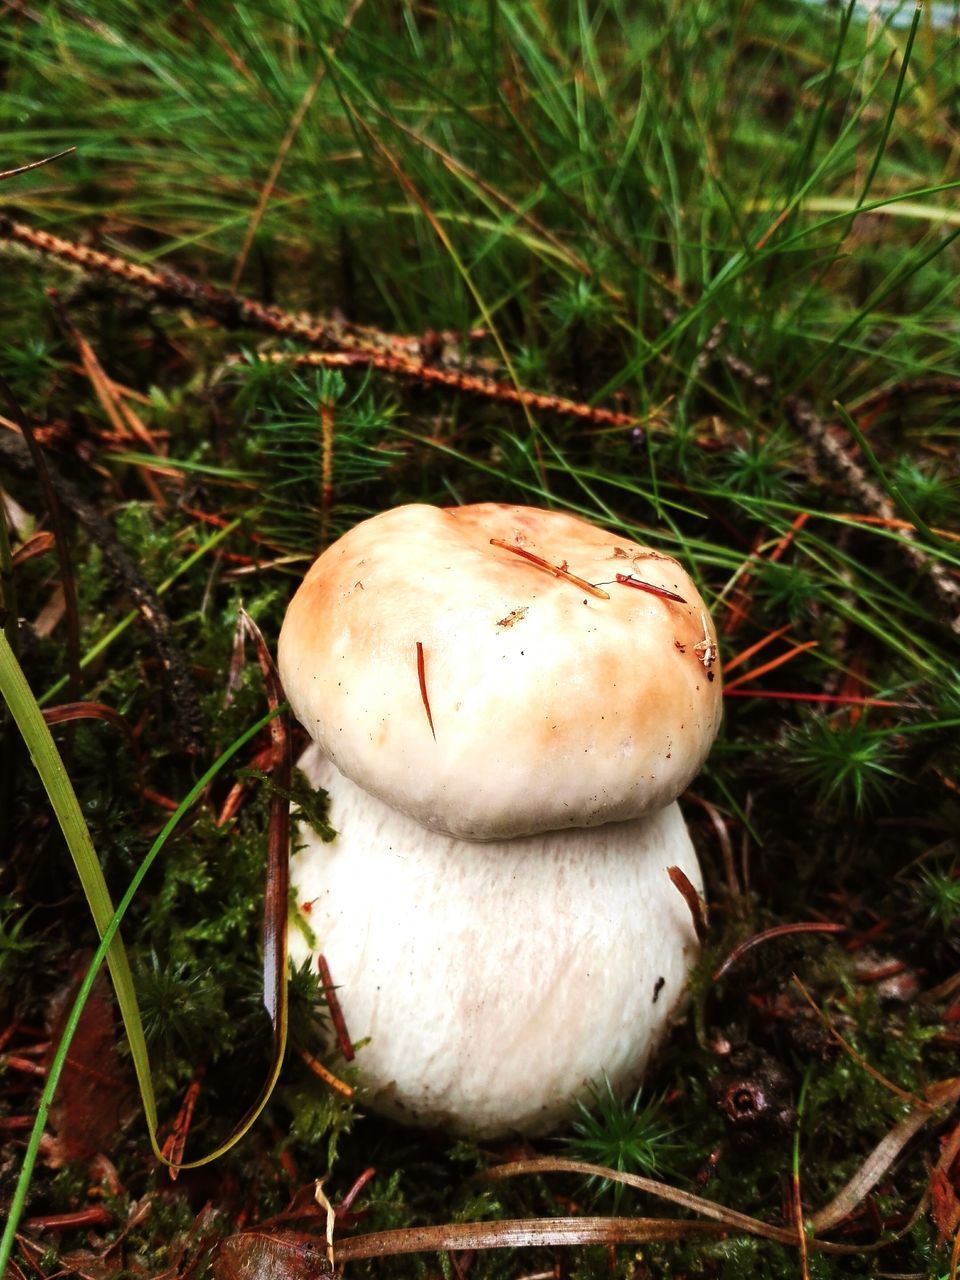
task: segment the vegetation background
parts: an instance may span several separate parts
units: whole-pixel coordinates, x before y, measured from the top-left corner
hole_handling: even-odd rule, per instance
[[[9,716],[2,726],[0,903],[0,1192],[22,1215],[10,1265],[13,1276],[201,1275],[267,1267],[250,1236],[217,1242],[273,1215],[322,1173],[334,1202],[363,1180],[337,1235],[566,1214],[679,1215],[678,1240],[464,1252],[451,1229],[418,1255],[346,1264],[350,1276],[952,1276],[960,1217],[954,1077],[958,1039],[958,525],[960,140],[958,10],[751,0],[339,4],[278,0],[142,5],[119,0],[11,0],[0,7],[0,170],[76,148],[47,166],[5,177],[0,328],[3,598],[5,633],[42,708],[89,702],[53,730],[108,886],[120,897],[167,818],[225,747],[238,752],[166,841],[129,909],[123,931],[165,1135],[178,1111],[189,1154],[216,1146],[270,1071],[274,1039],[261,1000],[257,944],[271,806],[269,728],[236,745],[269,708],[259,665],[234,643],[240,601],[272,644],[297,577],[321,547],[365,516],[399,502],[520,501],[579,512],[684,559],[718,620],[728,699],[722,739],[684,806],[706,869],[712,918],[690,1011],[636,1100],[615,1100],[598,1080],[563,1132],[535,1149],[655,1177],[782,1230],[778,1241],[726,1222],[725,1235],[697,1235],[691,1215],[623,1186],[570,1173],[490,1183],[474,1176],[527,1145],[489,1149],[388,1125],[318,1080],[299,1051],[317,1053],[325,1010],[313,980],[292,976],[290,1052],[264,1116],[221,1162],[172,1180],[152,1156],[105,985],[93,987],[32,1178],[23,1173],[24,1145],[64,1013],[97,937],[43,788]],[[23,412],[59,485],[60,525],[20,439]],[[317,1255],[299,1244],[273,1266],[319,1275]],[[797,1228],[850,1184],[826,1231]],[[162,602],[167,638],[144,623],[144,586]],[[769,930],[722,978],[711,976],[733,947]],[[322,1226],[302,1207],[276,1230]],[[853,1248],[841,1258],[819,1250],[815,1233]]]

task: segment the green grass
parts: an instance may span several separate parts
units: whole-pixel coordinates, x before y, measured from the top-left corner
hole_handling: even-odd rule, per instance
[[[801,645],[793,657],[728,697],[723,735],[694,790],[726,819],[744,894],[731,894],[714,825],[699,804],[685,807],[705,868],[713,914],[706,974],[737,941],[772,925],[822,917],[846,925],[847,935],[769,941],[741,962],[741,982],[695,980],[694,1017],[673,1036],[643,1090],[659,1108],[602,1102],[565,1134],[615,1158],[653,1133],[678,1132],[669,1175],[727,1205],[780,1224],[794,1161],[808,1211],[827,1202],[899,1117],[895,1098],[813,1030],[788,981],[794,970],[865,1059],[909,1090],[954,1073],[955,1041],[943,1004],[884,1002],[856,976],[851,939],[936,987],[956,968],[959,688],[952,611],[929,574],[958,575],[960,494],[957,323],[960,43],[907,5],[893,18],[790,2],[466,3],[361,7],[333,53],[344,8],[278,0],[169,6],[36,0],[0,22],[0,171],[73,145],[77,153],[0,184],[7,211],[39,228],[226,287],[237,270],[245,295],[401,334],[489,331],[458,346],[466,365],[498,380],[634,414],[636,430],[522,409],[360,368],[320,371],[239,358],[295,346],[156,305],[148,296],[14,249],[3,254],[0,369],[36,425],[53,427],[52,457],[101,511],[162,600],[198,687],[207,763],[238,739],[265,710],[258,674],[245,667],[225,703],[239,600],[274,642],[288,597],[321,542],[396,502],[518,501],[575,511],[680,556],[718,620],[724,662],[789,626],[730,673],[731,682]],[[170,1122],[198,1068],[205,1072],[191,1151],[216,1147],[271,1047],[254,958],[269,796],[252,776],[236,820],[215,825],[231,784],[218,780],[131,900],[123,930],[151,1053],[158,1110]],[[492,1195],[468,1178],[487,1158],[469,1144],[395,1128],[324,1092],[293,1054],[260,1124],[223,1162],[215,1206],[225,1233],[242,1211],[265,1218],[332,1161],[328,1192],[336,1198],[371,1164],[362,1229],[564,1212],[591,1194],[579,1181],[512,1180]],[[188,795],[202,768],[179,749],[150,638],[83,527],[67,516],[79,594],[84,698],[109,705],[138,730],[139,762],[103,722],[54,730],[107,886],[118,899],[150,848],[166,812],[155,798]],[[75,948],[97,941],[37,778],[9,720],[0,725],[3,867],[0,871],[0,1025],[41,1026]],[[709,1082],[725,1075],[718,1040],[745,1041],[778,1062],[796,1098],[807,1081],[802,1131],[749,1147],[725,1129]],[[117,1137],[118,1215],[147,1195],[157,1206],[121,1246],[163,1268],[206,1183],[164,1183],[137,1123]],[[18,657],[42,707],[66,696],[65,626],[34,630],[58,574],[49,553],[14,567]],[[652,1272],[728,1277],[800,1274],[798,1255],[780,1244],[736,1239],[643,1247]],[[172,475],[155,477],[168,503],[160,508],[145,482],[143,441],[107,439],[111,423],[46,295],[51,288],[158,442]],[[885,1178],[850,1238],[866,1242],[910,1217],[939,1153],[932,1125]],[[810,1256],[811,1275],[948,1272],[950,1246],[923,1215],[903,1239],[852,1261]],[[788,407],[798,395],[846,438],[864,476],[917,532],[859,521],[875,515],[824,462]],[[26,1195],[25,1219],[78,1208],[87,1183],[38,1167]],[[237,264],[265,180],[310,86],[316,87],[243,264]],[[0,459],[0,484],[38,526],[49,525],[38,484]],[[471,1277],[549,1271],[555,1255],[477,1255]],[[316,998],[300,974],[290,989],[297,1046],[309,1047]],[[448,1261],[352,1263],[348,1275],[451,1274]],[[606,1251],[567,1254],[571,1276],[609,1275]],[[9,1070],[0,1118],[38,1105]],[[744,357],[768,386],[737,376],[723,354]],[[15,1147],[0,1192],[10,1196],[22,1155]],[[324,448],[320,408],[333,414],[333,451]],[[620,1248],[614,1273],[629,1275],[636,1248]],[[14,603],[2,544],[3,604]],[[630,1192],[629,1213],[656,1212]]]

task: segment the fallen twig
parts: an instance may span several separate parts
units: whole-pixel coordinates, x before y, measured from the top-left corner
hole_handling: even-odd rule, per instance
[[[270,363],[290,363],[317,367],[342,368],[369,366],[394,375],[425,383],[445,386],[471,395],[520,405],[532,410],[579,418],[597,425],[625,427],[635,425],[636,416],[550,394],[531,391],[489,378],[471,374],[455,368],[429,364],[409,356],[371,350],[297,353],[273,352],[258,353],[257,358]]]
[[[22,469],[35,472],[44,496],[54,533],[54,545],[60,567],[61,586],[64,594],[67,629],[67,654],[68,686],[71,701],[79,700],[82,683],[80,664],[79,613],[75,578],[67,544],[60,503],[64,496],[55,485],[52,469],[29,422],[12,390],[4,379],[0,377],[0,390],[12,416],[20,430],[24,461],[30,463]]]
[[[794,426],[812,445],[822,464],[841,480],[850,496],[870,512],[886,521],[897,520],[897,511],[889,498],[869,477],[864,467],[848,451],[846,445],[849,441],[837,436],[832,425],[827,423],[803,396],[793,395],[784,399],[783,408]],[[920,545],[914,527],[902,529],[903,541],[899,544],[913,568],[925,575],[943,611],[945,624],[960,635],[960,585],[943,566]],[[718,354],[730,371],[767,397],[771,393],[772,381],[767,375],[758,373],[746,360],[722,348]]]
[[[46,462],[51,485],[62,503],[84,527],[91,538],[101,549],[107,562],[121,586],[132,599],[151,635],[161,661],[178,739],[189,753],[199,750],[201,717],[192,675],[185,659],[173,640],[169,621],[156,594],[143,578],[138,567],[116,540],[108,523],[91,503],[86,501],[72,482],[62,475],[48,456]],[[28,474],[33,470],[33,463],[25,440],[17,434],[0,431],[0,458],[20,472]]]
[[[366,364],[404,378],[446,386],[471,395],[522,405],[528,409],[581,418],[596,425],[625,427],[635,425],[635,416],[544,393],[533,392],[426,359],[427,349],[439,345],[441,352],[453,335],[431,334],[429,340],[391,334],[338,319],[299,315],[196,281],[182,273],[140,265],[121,256],[102,252],[0,215],[0,238],[93,275],[108,277],[132,287],[152,293],[161,304],[186,307],[230,329],[255,329],[321,349],[298,357],[273,352],[261,358],[281,362],[289,360],[326,367],[347,367]]]

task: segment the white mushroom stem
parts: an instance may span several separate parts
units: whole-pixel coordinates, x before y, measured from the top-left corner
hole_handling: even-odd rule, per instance
[[[291,875],[305,923],[328,962],[352,1039],[368,1040],[356,1057],[370,1105],[402,1121],[445,1126],[483,1138],[515,1130],[538,1132],[558,1123],[584,1085],[606,1073],[617,1090],[636,1084],[683,997],[688,972],[698,947],[688,906],[669,879],[667,868],[676,864],[699,890],[702,884],[694,851],[676,802],[649,817],[621,823],[484,843],[464,841],[428,830],[349,782],[312,745],[298,765],[312,784],[330,792],[330,821],[340,834],[328,845],[302,824]],[[291,956],[298,965],[311,953],[305,930],[291,929]]]

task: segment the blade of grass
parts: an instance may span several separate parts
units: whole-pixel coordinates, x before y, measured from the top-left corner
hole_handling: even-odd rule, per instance
[[[854,198],[838,196],[811,197],[804,201],[802,209],[814,213],[824,213],[848,216],[857,212],[869,212],[877,215],[910,218],[946,226],[960,225],[960,210],[921,202],[916,199],[917,192],[909,192],[900,197],[890,197],[866,206],[857,205]],[[759,199],[748,202],[748,209],[765,209],[771,207],[772,202],[766,199]],[[824,229],[829,223],[822,222],[817,225],[816,230]],[[958,184],[947,184],[952,187]]]
[[[162,596],[184,574],[196,563],[223,541],[243,523],[243,517],[238,517],[216,532],[185,559],[177,568],[157,589],[157,595]],[[102,653],[140,617],[139,611],[132,610],[115,626],[89,649],[80,659],[81,671],[91,663]],[[45,706],[65,687],[68,681],[66,677],[61,677],[38,698],[38,705]]]
[[[6,511],[0,498],[0,624],[12,650],[17,649],[17,621],[16,588]]]
[[[795,176],[790,185],[791,193],[795,190],[807,169],[823,126],[836,77],[842,51],[845,45],[857,0],[849,0],[841,16],[839,31],[834,46],[832,61],[824,81],[816,114],[809,129],[796,167]]]
[[[793,1135],[791,1169],[795,1217],[801,1264],[802,1280],[809,1280],[808,1244],[803,1212],[800,1173],[800,1134],[807,1094],[813,1068],[808,1064],[803,1076],[796,1106],[796,1123]]]
[[[164,1161],[157,1139],[157,1114],[147,1050],[128,959],[117,930],[145,876],[179,822],[207,786],[233,756],[283,709],[277,706],[237,738],[204,773],[165,824],[141,864],[115,911],[83,815],[53,738],[20,667],[4,636],[0,633],[0,694],[11,711],[45,788],[75,864],[101,940],[75,1000],[60,1043],[51,1064],[0,1247],[0,1276],[4,1273],[11,1252],[48,1113],[81,1014],[102,962],[106,959],[112,977],[135,1068],[154,1155]],[[223,1152],[223,1146],[203,1159],[181,1166],[188,1168],[207,1162]]]
[[[807,368],[807,378],[849,337],[858,331],[867,317],[877,309],[882,301],[902,286],[935,258],[941,255],[960,235],[960,225],[945,238],[936,240],[932,247],[920,255],[908,255],[906,261],[894,268],[859,308],[853,316],[823,348]]]
[[[313,76],[291,118],[261,191],[245,232],[241,248],[237,256],[231,276],[231,288],[236,290],[244,271],[249,253],[268,204],[272,196],[287,156],[313,103],[328,70],[329,62],[335,59],[338,48],[349,31],[356,16],[365,0],[352,0],[327,53],[326,57],[319,60]]]
[[[902,97],[905,80],[923,8],[922,3],[917,3],[907,38],[906,45],[900,61],[900,67],[896,84],[884,123],[879,142],[875,150],[871,165],[855,208],[855,212],[859,210],[868,195],[885,152],[887,143],[896,113]]]
[[[437,216],[392,152],[369,126],[349,100],[343,99],[357,126],[366,136],[375,149],[386,162],[408,197],[414,201],[433,230],[468,289],[497,347],[510,380],[516,391],[520,392],[522,387],[497,325],[469,270]],[[523,409],[537,448],[539,432],[528,407],[525,403]]]

